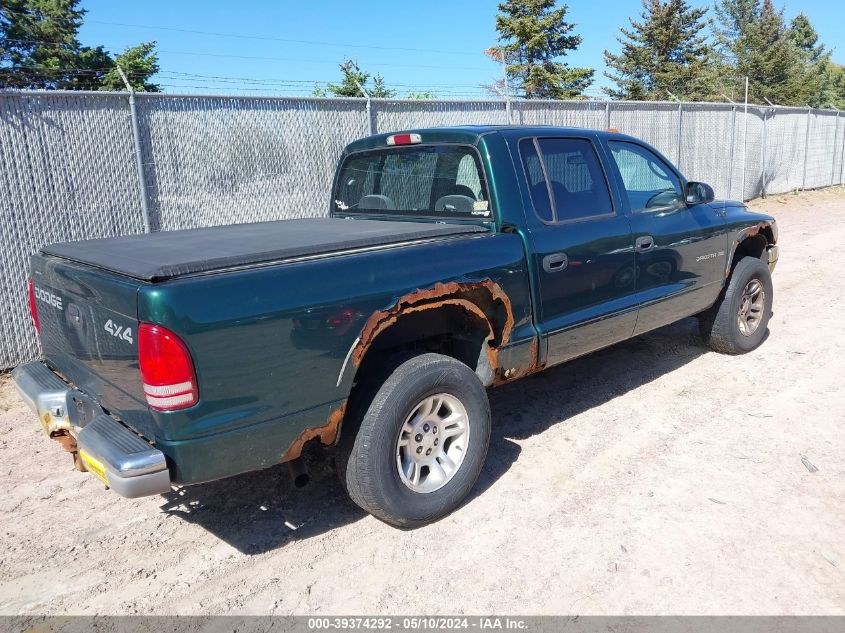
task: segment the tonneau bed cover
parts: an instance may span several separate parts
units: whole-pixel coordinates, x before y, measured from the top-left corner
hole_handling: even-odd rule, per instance
[[[489,231],[483,226],[467,224],[450,224],[335,218],[312,218],[231,225],[54,244],[42,248],[41,253],[89,265],[140,280],[154,282],[192,274],[282,260],[310,255],[328,254],[351,249],[394,244],[409,241]]]

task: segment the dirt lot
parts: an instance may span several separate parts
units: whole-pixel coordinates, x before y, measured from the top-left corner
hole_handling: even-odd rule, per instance
[[[346,499],[329,466],[315,467],[309,488],[294,491],[284,467],[142,500],[125,500],[105,491],[93,477],[72,471],[69,457],[43,435],[35,418],[21,405],[7,377],[0,378],[0,467],[4,492],[0,498],[0,613],[149,614],[433,613],[596,614],[845,614],[845,361],[843,257],[838,254],[845,242],[845,189],[771,198],[754,204],[779,217],[782,255],[775,277],[775,306],[768,339],[758,351],[739,358],[711,353],[700,344],[694,319],[679,323],[491,393],[494,429],[488,464],[469,502],[453,516],[417,531],[399,531],[363,514]]]

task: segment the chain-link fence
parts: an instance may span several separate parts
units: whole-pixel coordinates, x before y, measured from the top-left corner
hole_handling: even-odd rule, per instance
[[[759,195],[842,183],[845,146],[845,114],[833,111],[704,103],[579,101],[422,101],[136,94],[133,111],[127,93],[41,92],[0,92],[0,246],[3,250],[0,292],[6,311],[0,323],[0,368],[8,368],[39,354],[27,307],[26,282],[29,256],[46,243],[142,232],[147,222],[154,231],[253,221],[326,215],[329,207],[329,186],[338,155],[347,143],[371,133],[432,126],[468,124],[511,124],[614,128],[648,141],[676,163],[689,179],[710,182],[719,197],[750,199]]]

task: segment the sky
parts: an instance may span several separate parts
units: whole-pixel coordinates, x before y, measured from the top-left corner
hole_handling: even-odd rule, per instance
[[[212,0],[146,0],[139,2],[104,0],[83,0],[82,7],[88,10],[79,40],[87,46],[103,45],[114,54],[142,41],[157,40],[161,73],[154,79],[168,93],[311,95],[316,84],[339,80],[338,64],[346,57],[354,58],[365,71],[382,74],[400,98],[413,91],[429,91],[441,98],[468,98],[485,94],[480,87],[501,78],[501,67],[486,58],[482,51],[496,44],[495,18],[498,3],[493,0],[302,0],[298,1],[246,0],[239,2]],[[569,0],[568,17],[584,40],[579,48],[565,58],[569,65],[595,67],[595,81],[588,94],[600,96],[600,88],[611,84],[604,74],[603,50],[619,51],[618,30],[642,10],[640,0]],[[833,60],[845,64],[845,2],[841,0],[786,0],[785,13],[788,20],[800,11],[808,15],[827,47],[833,50]],[[691,1],[693,6],[713,6],[707,2]]]

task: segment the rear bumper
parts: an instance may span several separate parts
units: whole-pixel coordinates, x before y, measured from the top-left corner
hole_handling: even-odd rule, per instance
[[[779,248],[777,244],[772,244],[767,247],[767,261],[768,267],[770,272],[773,272],[778,260],[779,256]]]
[[[12,373],[18,391],[22,398],[35,413],[49,436],[69,435],[75,438],[79,453],[87,469],[120,495],[131,498],[164,493],[170,490],[170,477],[164,454],[138,435],[107,414],[89,397],[66,383],[41,362],[31,362],[16,368]]]

